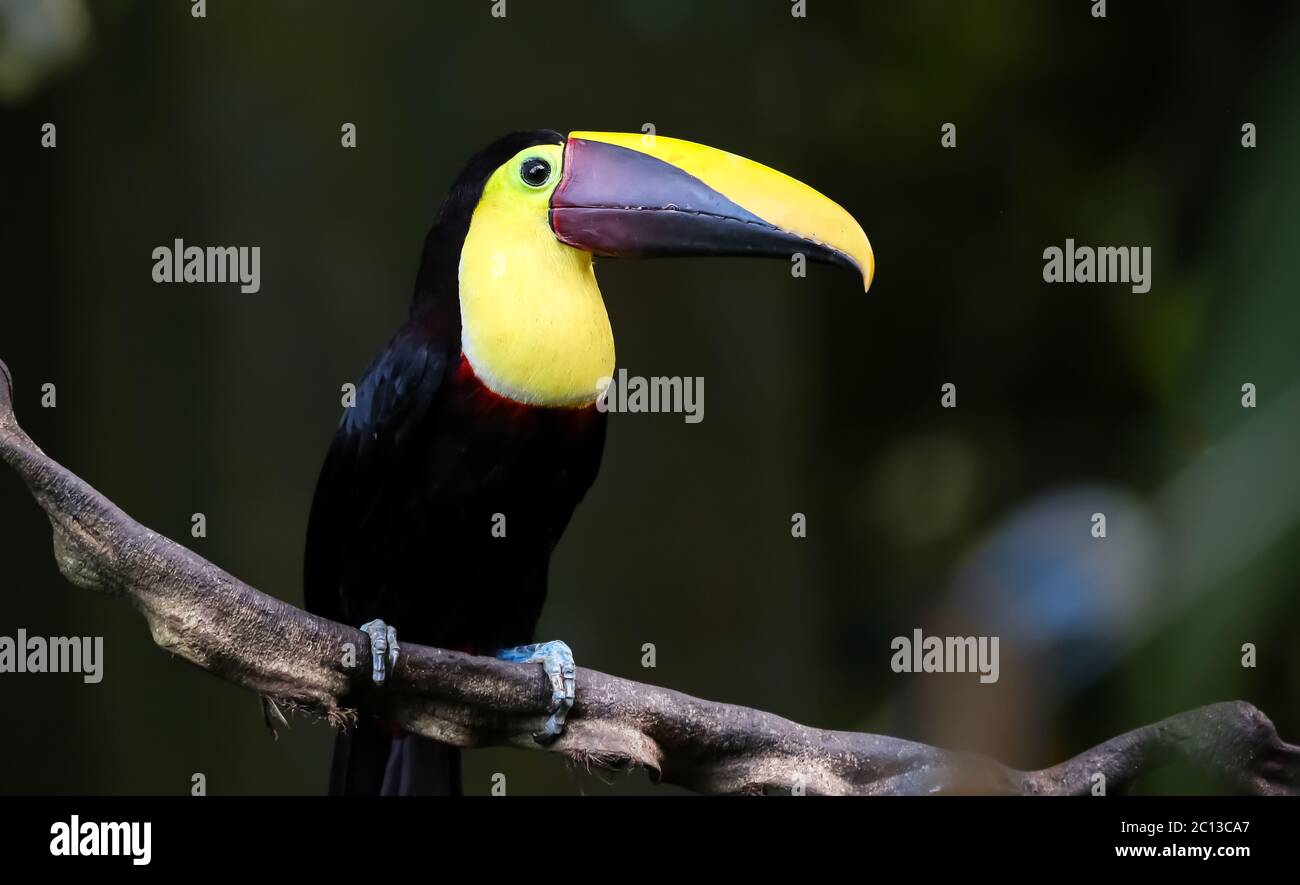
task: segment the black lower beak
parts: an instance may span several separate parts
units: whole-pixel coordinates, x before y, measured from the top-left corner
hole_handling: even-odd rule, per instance
[[[844,252],[768,222],[682,169],[649,154],[618,145],[571,137],[566,147],[563,176],[551,199],[550,221],[554,233],[562,242],[600,255],[636,258],[705,255],[758,256],[787,258],[799,252],[812,260],[837,264],[864,274],[871,272]]]

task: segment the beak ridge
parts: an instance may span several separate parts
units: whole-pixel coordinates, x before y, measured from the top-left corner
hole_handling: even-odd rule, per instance
[[[812,188],[761,164],[712,148],[667,137],[581,132],[569,135],[561,181],[551,197],[551,226],[561,242],[602,255],[636,257],[704,254],[787,257],[799,251],[811,259],[845,266],[859,271],[868,289],[874,272],[874,257],[865,234],[848,213]]]

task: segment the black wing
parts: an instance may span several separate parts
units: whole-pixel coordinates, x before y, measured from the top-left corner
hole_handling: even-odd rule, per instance
[[[308,610],[332,620],[354,623],[382,599],[385,574],[375,572],[398,551],[383,549],[395,536],[393,521],[408,517],[399,501],[410,496],[410,484],[420,472],[413,462],[424,450],[422,443],[432,433],[431,418],[453,357],[445,343],[431,339],[421,324],[407,323],[367,369],[357,386],[355,407],[346,408],[320,473],[309,520],[304,569],[304,599]]]

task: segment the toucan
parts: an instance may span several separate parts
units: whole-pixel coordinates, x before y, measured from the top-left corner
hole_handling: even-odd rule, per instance
[[[398,661],[397,627],[405,641],[543,666],[553,688],[550,715],[535,737],[545,743],[560,734],[575,696],[573,655],[563,641],[534,643],[534,630],[546,597],[550,556],[600,466],[607,418],[599,400],[616,367],[613,333],[593,267],[593,257],[634,258],[705,255],[804,258],[851,268],[869,288],[875,261],[866,233],[844,209],[803,183],[749,159],[691,142],[652,134],[535,130],[507,134],[473,156],[456,178],[425,240],[408,317],[356,383],[354,402],[347,403],[320,473],[308,522],[303,591],[308,610],[333,620],[359,625],[371,638],[370,677],[380,687]],[[457,794],[462,789],[456,748],[402,732],[375,717],[364,716],[337,739],[329,789],[334,794]]]

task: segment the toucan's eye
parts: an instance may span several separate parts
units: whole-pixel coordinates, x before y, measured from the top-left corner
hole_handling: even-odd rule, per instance
[[[522,180],[531,187],[541,187],[547,183],[551,174],[551,165],[543,159],[536,157],[532,157],[524,160],[520,168],[520,175]]]

